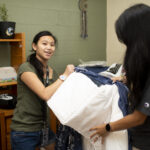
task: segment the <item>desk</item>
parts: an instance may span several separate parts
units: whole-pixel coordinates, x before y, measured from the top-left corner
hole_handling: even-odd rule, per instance
[[[10,135],[10,129],[11,119],[13,115],[13,109],[0,109],[0,149],[3,150],[11,150]]]
[[[13,115],[13,109],[0,109],[0,150],[11,150],[10,135],[10,129],[11,119]],[[50,126],[51,124],[51,128],[56,134],[57,120],[55,116],[51,110],[50,112],[51,123]]]

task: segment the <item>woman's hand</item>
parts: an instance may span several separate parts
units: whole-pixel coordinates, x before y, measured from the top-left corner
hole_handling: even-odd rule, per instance
[[[74,72],[74,68],[75,68],[73,64],[68,64],[70,65],[67,65],[64,73],[62,74],[65,75],[67,77],[72,73]]]
[[[94,131],[94,133],[90,136],[91,140],[92,138],[95,143],[99,138],[100,136],[102,139],[102,145],[104,141],[104,137],[105,137],[107,133],[106,128],[105,129],[106,124],[102,124],[102,125],[95,127],[92,128],[88,131]]]
[[[113,82],[120,81],[122,82],[123,81],[123,77],[121,76],[117,77],[112,77],[111,79]]]
[[[126,83],[126,76],[121,76],[117,77],[112,77],[111,79],[113,82],[114,84],[117,80],[118,81],[125,83]]]

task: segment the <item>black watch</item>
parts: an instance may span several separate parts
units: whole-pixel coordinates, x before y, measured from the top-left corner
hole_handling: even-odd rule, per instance
[[[109,123],[107,123],[105,127],[106,131],[110,132],[111,131],[111,127]]]

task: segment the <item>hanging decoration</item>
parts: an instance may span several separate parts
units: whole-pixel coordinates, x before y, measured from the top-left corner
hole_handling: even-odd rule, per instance
[[[88,6],[86,2],[88,1],[86,0],[79,0],[79,8],[81,12],[81,37],[84,39],[88,37],[87,30],[87,6]]]

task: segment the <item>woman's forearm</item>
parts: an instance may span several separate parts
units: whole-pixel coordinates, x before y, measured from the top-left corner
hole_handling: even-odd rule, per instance
[[[36,74],[35,74],[31,72],[26,72],[21,75],[21,80],[36,94],[42,99],[46,101],[51,97],[58,88],[63,82],[62,80],[58,79],[53,83],[47,87],[44,86],[44,85],[39,79]]]
[[[47,101],[56,91],[60,86],[63,82],[62,80],[58,79],[54,82],[54,83],[47,87],[43,89],[43,94],[41,95],[43,100]]]
[[[117,121],[113,122],[110,123],[111,129],[111,131],[117,131],[130,128],[143,124],[146,119],[147,116],[144,114],[136,110],[132,113],[133,114],[128,115],[121,119]]]

